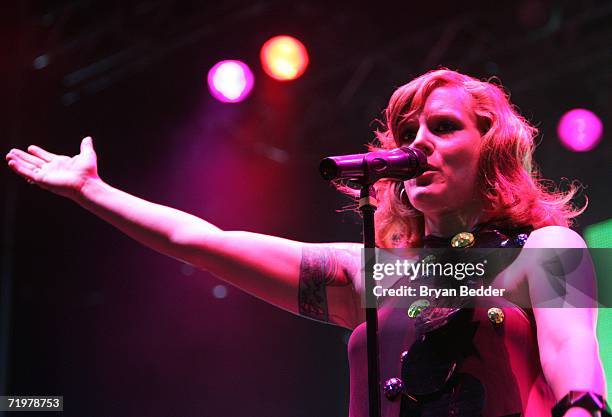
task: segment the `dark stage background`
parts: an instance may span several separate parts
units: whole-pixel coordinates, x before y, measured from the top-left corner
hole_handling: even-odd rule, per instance
[[[590,208],[579,219],[578,230],[611,217],[609,125],[612,113],[612,1],[405,2],[363,6],[347,2],[308,3],[277,1],[236,2],[152,1],[34,1],[4,2],[0,13],[2,150],[36,144],[56,153],[76,154],[81,137],[93,135],[102,179],[137,196],[193,213],[225,229],[255,231],[309,242],[361,240],[359,218],[335,211],[349,203],[318,176],[318,162],[323,155],[362,152],[393,89],[423,72],[443,65],[479,77],[499,76],[523,114],[538,125],[542,133],[536,157],[546,178],[578,180],[585,184]],[[216,299],[211,291],[222,281],[140,246],[69,201],[26,184],[5,166],[0,177],[2,228],[0,394],[64,395],[66,416],[346,416],[348,411],[347,331],[296,317],[229,287],[226,298]],[[304,41],[312,62],[303,77],[287,84],[270,80],[261,70],[257,57],[262,43],[276,34],[290,34]],[[243,59],[255,70],[255,88],[249,100],[232,106],[214,101],[205,87],[205,73],[220,59]],[[604,139],[594,151],[574,154],[559,145],[555,124],[565,110],[583,106],[598,114],[604,125]]]

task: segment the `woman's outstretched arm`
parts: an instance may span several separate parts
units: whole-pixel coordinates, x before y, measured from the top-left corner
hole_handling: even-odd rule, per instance
[[[360,245],[347,243],[327,244],[308,244],[266,235],[240,231],[224,231],[202,219],[178,210],[141,199],[111,186],[99,178],[97,167],[97,160],[91,138],[87,137],[81,142],[81,152],[73,157],[53,154],[37,146],[29,146],[27,152],[13,148],[6,156],[9,167],[28,181],[57,194],[69,198],[139,242],[161,253],[189,263],[201,269],[208,270],[222,279],[265,301],[295,313],[352,328],[361,321],[360,302],[355,286],[359,269]]]

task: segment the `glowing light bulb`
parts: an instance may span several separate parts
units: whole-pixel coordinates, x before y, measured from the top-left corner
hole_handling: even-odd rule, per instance
[[[209,70],[207,79],[210,92],[216,99],[222,102],[231,103],[240,102],[247,98],[252,90],[254,83],[254,77],[252,72],[246,64],[240,61],[234,60],[225,60],[216,64]]]
[[[598,144],[602,137],[603,127],[601,120],[591,111],[584,109],[574,109],[565,113],[561,118],[557,127],[557,132],[561,142],[566,148],[576,152],[585,152],[591,150]]]
[[[265,42],[261,49],[260,56],[261,61],[264,71],[270,76],[275,79],[283,81],[293,80],[299,78],[307,68],[309,61],[308,53],[304,45],[298,40],[290,36],[284,35],[280,35],[272,38]]]

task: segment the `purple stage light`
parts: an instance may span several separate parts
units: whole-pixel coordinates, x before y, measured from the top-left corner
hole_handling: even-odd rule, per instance
[[[222,299],[226,297],[228,292],[227,288],[225,285],[219,284],[214,287],[212,291],[213,292],[213,296],[218,299]]]
[[[210,92],[217,100],[227,103],[233,103],[240,102],[247,98],[253,88],[254,82],[254,77],[252,72],[246,64],[240,61],[234,60],[224,60],[214,65],[208,73],[207,79]]]
[[[557,132],[561,142],[565,147],[575,152],[585,152],[594,148],[599,142],[602,136],[603,128],[601,120],[591,111],[584,109],[574,109],[565,113],[561,118],[557,127]]]

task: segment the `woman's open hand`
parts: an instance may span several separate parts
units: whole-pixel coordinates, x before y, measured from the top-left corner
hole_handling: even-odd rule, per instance
[[[83,186],[90,180],[98,178],[97,167],[97,160],[91,137],[87,137],[82,140],[79,154],[72,157],[54,154],[34,145],[29,146],[27,152],[17,149],[13,149],[5,156],[10,168],[29,182],[60,195],[73,199],[78,196]]]

